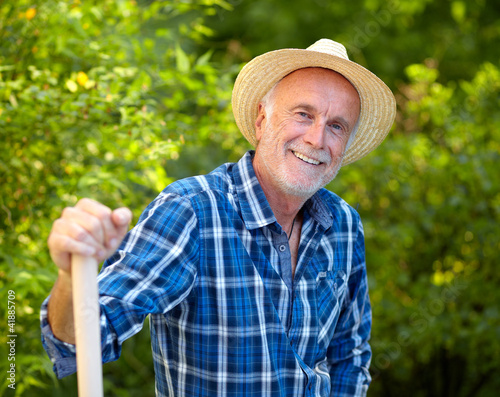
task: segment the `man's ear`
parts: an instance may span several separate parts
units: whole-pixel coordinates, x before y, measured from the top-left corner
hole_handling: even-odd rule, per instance
[[[259,141],[261,139],[264,127],[264,123],[266,118],[265,107],[261,101],[258,106],[258,115],[256,119],[255,124],[256,140]]]

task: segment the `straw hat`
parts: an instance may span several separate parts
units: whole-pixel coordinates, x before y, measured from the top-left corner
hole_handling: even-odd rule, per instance
[[[355,135],[345,153],[342,165],[351,163],[363,157],[376,148],[387,135],[394,121],[396,110],[395,98],[390,89],[374,74],[358,64],[349,60],[345,47],[341,44],[328,39],[321,39],[306,49],[285,49],[268,52],[255,58],[245,65],[236,79],[232,95],[232,105],[234,117],[241,132],[252,145],[256,147],[255,124],[258,113],[258,104],[264,96],[276,83],[295,70],[311,67],[318,67],[330,69],[343,75],[357,89],[361,102],[361,110]]]

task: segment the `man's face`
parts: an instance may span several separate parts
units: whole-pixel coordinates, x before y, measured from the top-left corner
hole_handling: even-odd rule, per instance
[[[358,94],[354,87],[341,75],[329,70],[317,68],[309,68],[296,71],[284,78],[276,87],[269,106],[260,105],[258,117],[256,121],[256,135],[258,143],[254,159],[254,167],[261,183],[265,186],[284,194],[306,198],[310,197],[318,190],[334,179],[341,165],[347,142],[359,116],[360,102]]]

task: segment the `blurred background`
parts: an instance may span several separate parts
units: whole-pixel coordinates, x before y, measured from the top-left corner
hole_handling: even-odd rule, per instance
[[[344,43],[351,58],[380,76],[396,94],[398,110],[395,126],[381,147],[365,158],[344,168],[329,187],[357,209],[365,224],[368,274],[373,311],[371,396],[498,396],[500,385],[500,274],[498,266],[500,203],[500,181],[498,167],[500,156],[500,6],[494,0],[294,0],[52,1],[3,0],[0,4],[0,285],[0,373],[7,371],[7,299],[9,291],[15,292],[16,390],[10,390],[5,375],[0,380],[0,395],[31,396],[76,396],[76,375],[57,381],[40,343],[39,307],[51,288],[57,273],[49,258],[46,242],[50,227],[65,206],[74,205],[80,197],[92,197],[112,207],[128,205],[137,218],[144,208],[166,185],[179,178],[208,172],[225,161],[235,161],[250,147],[235,127],[230,105],[232,83],[245,62],[266,51],[287,47],[304,48],[323,37]],[[154,377],[147,321],[142,331],[124,344],[121,360],[104,366],[105,396],[154,396]]]

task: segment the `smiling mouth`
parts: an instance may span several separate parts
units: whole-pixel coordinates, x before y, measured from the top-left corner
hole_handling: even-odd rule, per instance
[[[298,152],[294,151],[291,152],[296,156],[296,157],[305,162],[312,165],[317,165],[321,164],[321,162],[314,159],[308,157]]]

